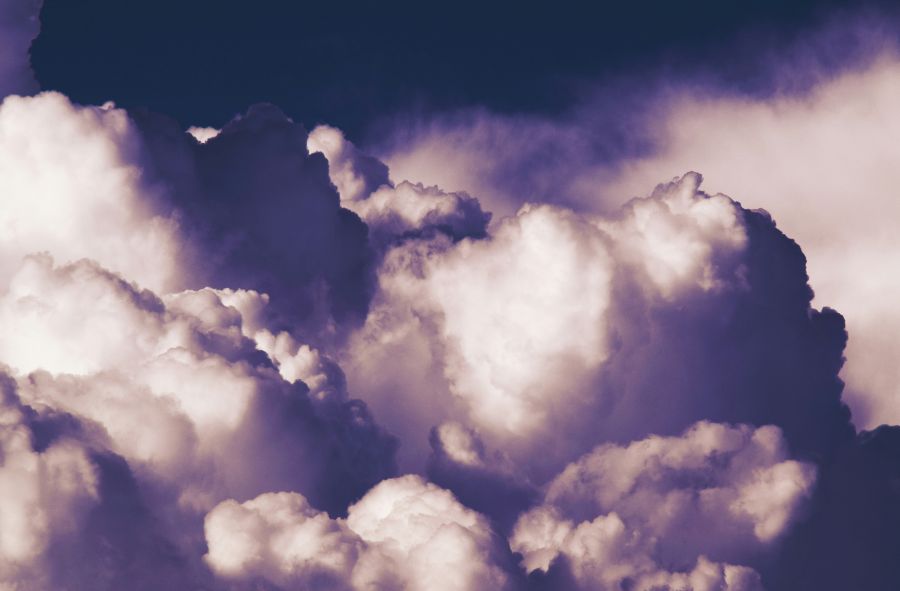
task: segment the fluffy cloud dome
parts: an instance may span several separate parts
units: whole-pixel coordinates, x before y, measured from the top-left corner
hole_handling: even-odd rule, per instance
[[[342,589],[399,588],[408,590],[477,591],[508,588],[510,583],[511,556],[483,517],[459,504],[450,493],[412,475],[381,482],[350,508],[347,519],[333,519],[312,509],[301,495],[294,493],[270,493],[241,504],[231,501],[222,502],[207,515],[205,528],[209,550],[207,561],[216,572],[230,579],[250,583],[259,578],[279,585],[285,589]]]

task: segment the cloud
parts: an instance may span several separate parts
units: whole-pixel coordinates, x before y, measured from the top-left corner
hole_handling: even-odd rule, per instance
[[[23,407],[9,378],[3,374],[0,390],[0,483],[4,494],[0,498],[0,521],[3,525],[0,535],[0,582],[40,578],[48,548],[55,539],[76,532],[85,520],[87,512],[99,501],[97,468],[91,460],[88,449],[76,440],[60,437],[41,449],[35,449],[33,432],[28,423],[27,407]]]
[[[783,538],[812,485],[811,467],[788,459],[787,448],[805,458],[830,458],[851,433],[836,378],[845,337],[839,315],[811,310],[801,252],[765,216],[700,190],[700,175],[686,174],[604,218],[546,204],[530,205],[492,227],[474,198],[406,183],[378,183],[373,192],[341,200],[345,186],[370,188],[363,156],[332,129],[325,157],[308,153],[306,131],[269,106],[256,107],[202,144],[163,117],[73,105],[58,94],[6,101],[42,127],[44,109],[100,146],[92,175],[111,178],[108,198],[120,213],[107,233],[86,215],[61,236],[34,219],[8,260],[0,302],[0,358],[8,364],[24,409],[70,419],[98,491],[73,529],[54,523],[32,554],[54,566],[50,577],[69,577],[84,589],[95,565],[110,562],[104,582],[133,577],[152,583],[361,589],[369,585],[472,589],[520,588],[568,576],[580,586],[630,577],[638,585],[755,587],[758,578],[749,568],[727,565],[748,558],[743,549]],[[643,493],[575,514],[565,494],[568,464],[588,473],[614,449],[625,455],[615,471],[654,460],[615,444],[644,438],[677,449],[681,439],[669,439],[701,419],[747,423],[752,426],[684,435],[687,461],[707,465],[709,502],[638,519],[636,497],[669,507],[684,491],[660,474],[644,471]],[[572,568],[547,565],[527,583],[503,535],[531,562],[533,551],[547,555],[531,528],[563,531],[550,549]],[[40,193],[71,207],[105,196],[62,181]],[[147,228],[159,228],[162,275],[132,242]],[[675,522],[692,521],[720,542],[669,543]],[[423,472],[447,490],[414,475],[394,478],[396,441],[381,425],[399,435],[402,469]],[[79,179],[79,167],[47,156],[37,161]],[[43,173],[17,180],[20,195],[42,188]],[[70,540],[89,540],[122,553],[75,549]],[[721,527],[710,515],[737,507],[742,511]],[[9,219],[27,218],[30,210],[8,206]],[[129,530],[115,534],[115,523],[136,515]],[[70,241],[84,246],[75,256],[63,246]],[[735,457],[729,470],[716,463],[729,454]],[[677,462],[670,469],[696,477]]]
[[[307,146],[310,153],[322,153],[329,162],[329,176],[340,194],[342,201],[351,203],[365,199],[379,188],[390,184],[387,166],[375,158],[366,155],[359,151],[353,143],[346,139],[340,130],[326,125],[319,125],[308,135]]]
[[[700,419],[781,426],[792,448],[808,457],[825,457],[852,435],[837,376],[845,337],[841,318],[832,311],[812,311],[801,252],[763,214],[747,211],[724,195],[709,195],[699,190],[700,175],[690,174],[658,187],[651,197],[632,201],[613,217],[583,216],[557,206],[534,205],[501,222],[486,240],[413,242],[390,250],[379,271],[379,289],[370,318],[343,355],[352,386],[404,442],[424,439],[432,426],[452,420],[475,428],[486,446],[510,457],[524,481],[545,482],[569,462],[602,441],[627,441],[653,434],[675,435]],[[368,380],[359,372],[374,368],[390,379],[390,387]],[[820,419],[812,423],[804,415],[814,407]],[[400,399],[404,413],[390,413]]]
[[[219,504],[206,516],[205,527],[209,550],[207,561],[221,577],[250,583],[258,577],[286,589],[345,589],[400,588],[412,591],[431,589],[470,591],[507,588],[509,584],[510,555],[483,517],[461,506],[449,493],[412,475],[383,481],[350,508],[347,519],[334,520],[310,507],[303,497],[295,493],[270,493],[240,504],[230,500]]]
[[[32,94],[38,90],[38,85],[30,64],[30,45],[40,32],[40,22],[39,17],[43,0],[12,0],[0,6],[0,99],[11,94],[24,95]]]
[[[199,143],[205,143],[219,134],[222,130],[212,127],[202,127],[192,126],[187,129],[187,133],[196,139]]]
[[[31,98],[9,97],[0,106],[0,192],[3,204],[0,212],[3,252],[0,262],[0,279],[5,286],[22,257],[33,252],[49,252],[62,263],[88,258],[139,283],[144,287],[165,292],[183,287],[182,262],[191,249],[183,249],[178,222],[163,210],[161,188],[145,177],[141,138],[125,111],[110,107],[78,107],[59,93],[44,93]]]
[[[217,135],[201,143],[171,119],[141,111],[132,115],[143,145],[144,171],[165,188],[169,208],[180,221],[183,233],[200,254],[183,265],[188,277],[184,287],[199,289],[203,287],[249,289],[270,295],[269,320],[275,329],[305,330],[305,339],[335,339],[365,316],[370,296],[374,253],[368,244],[366,225],[353,213],[341,207],[339,197],[328,177],[327,161],[320,155],[307,153],[307,132],[273,105],[255,105],[225,125]]]
[[[372,421],[365,407],[339,391],[326,403],[311,402],[304,382],[287,383],[269,360],[242,332],[242,318],[235,308],[228,307],[212,292],[185,292],[168,297],[168,305],[149,292],[140,292],[114,275],[86,261],[59,268],[46,256],[26,259],[22,272],[13,278],[12,288],[0,305],[15,330],[5,333],[3,354],[19,371],[22,395],[29,401],[39,402],[95,421],[106,429],[112,450],[178,490],[181,504],[203,508],[226,497],[250,497],[274,488],[300,489],[323,506],[336,511],[391,470],[392,441]],[[307,458],[301,470],[293,462],[297,454]],[[375,480],[357,480],[365,472]]]
[[[179,588],[206,584],[208,577],[192,565],[182,542],[172,537],[172,525],[145,503],[146,490],[141,492],[125,460],[104,449],[101,432],[91,423],[41,404],[31,407],[19,398],[14,380],[4,373],[0,406],[0,479],[4,493],[0,499],[0,519],[4,525],[0,539],[0,584],[9,589],[110,589],[125,586],[136,589]]]
[[[900,543],[900,492],[896,486],[900,453],[900,429],[886,426],[870,432],[860,434],[854,444],[846,446],[832,463],[821,470],[814,501],[809,510],[809,518],[802,521],[787,535],[766,574],[771,589],[789,589],[803,587],[840,590],[850,587],[879,588],[892,588],[900,584],[900,572],[894,559]]]
[[[749,209],[763,208],[772,213],[780,228],[804,247],[816,307],[833,307],[846,316],[849,328],[848,361],[840,376],[848,383],[846,399],[860,428],[897,423],[900,413],[896,407],[898,375],[893,369],[897,351],[891,337],[899,322],[889,299],[878,295],[900,291],[893,274],[873,270],[889,267],[900,249],[892,222],[897,216],[895,200],[890,198],[897,183],[892,160],[895,150],[889,139],[898,125],[893,102],[900,76],[894,38],[885,29],[887,20],[850,14],[812,34],[803,36],[773,60],[757,59],[774,91],[747,96],[711,76],[680,70],[677,75],[648,72],[583,94],[568,111],[556,117],[512,116],[480,110],[437,115],[419,122],[398,121],[393,137],[376,141],[374,149],[389,163],[394,176],[477,194],[499,216],[511,215],[526,201],[560,203],[582,212],[610,214],[632,197],[645,194],[656,182],[694,169],[702,172],[711,191],[724,191]]]
[[[841,375],[849,382],[847,400],[853,410],[855,424],[868,429],[882,423],[896,423],[900,417],[893,401],[897,398],[896,347],[887,337],[900,322],[893,307],[877,294],[895,293],[900,289],[893,274],[873,271],[890,265],[900,252],[892,221],[897,218],[896,201],[890,197],[897,183],[891,163],[895,149],[888,139],[900,124],[892,104],[900,81],[900,66],[893,54],[886,54],[860,69],[824,81],[807,94],[755,101],[726,95],[697,96],[687,93],[672,103],[657,129],[658,149],[646,157],[619,163],[605,191],[622,195],[638,194],[658,174],[675,174],[686,165],[702,169],[709,186],[726,190],[748,207],[762,207],[771,212],[783,230],[803,246],[817,305],[834,306],[847,318],[850,335],[847,364]]]
[[[501,533],[508,534],[520,513],[532,506],[538,499],[538,490],[516,467],[507,455],[500,451],[488,449],[477,432],[472,428],[456,421],[447,421],[433,428],[429,440],[432,449],[427,464],[426,473],[431,481],[452,491],[465,505],[491,517]]]
[[[736,559],[742,549],[772,542],[785,533],[811,495],[815,477],[815,466],[787,459],[785,442],[779,429],[773,426],[753,428],[700,422],[678,437],[652,437],[626,445],[603,444],[568,466],[547,485],[545,503],[580,521],[611,512],[653,536],[660,546],[659,551],[674,561],[683,556],[703,554]]]
[[[479,200],[455,186],[419,183],[358,149],[335,128],[320,125],[311,134],[272,105],[256,105],[217,130],[184,128],[161,114],[76,105],[56,92],[7,98],[0,108],[0,363],[4,364],[0,416],[0,586],[34,589],[434,589],[535,591],[543,589],[729,589],[894,588],[899,578],[892,564],[900,533],[896,487],[897,436],[891,428],[856,435],[841,397],[845,325],[837,311],[814,308],[804,254],[766,212],[701,188],[702,177],[685,165],[652,191],[648,179],[667,152],[614,169],[592,165],[601,146],[585,140],[573,121],[560,132],[536,119],[523,118],[532,146],[509,126],[447,145],[475,163],[491,149],[525,150],[512,161],[535,163],[534,187],[510,169],[493,175],[490,160],[469,172],[513,200],[533,200],[492,221]],[[818,113],[856,104],[839,78],[801,102],[733,104],[711,99],[702,114],[740,137],[771,128],[823,132]],[[695,137],[718,137],[688,100],[673,109],[682,125],[696,119],[698,134],[666,129],[677,148]],[[582,196],[621,189],[600,208],[570,207]],[[559,159],[590,169],[567,179]],[[631,181],[649,196],[625,201]],[[755,125],[730,124],[735,111]],[[618,154],[648,154],[627,145]]]
[[[758,575],[753,570],[746,567],[715,563],[702,556],[688,570],[669,572],[657,565],[648,554],[648,543],[628,528],[615,513],[577,524],[562,518],[552,510],[540,509],[524,514],[512,538],[512,548],[524,554],[525,568],[532,573],[541,572],[547,588],[613,590],[625,588],[641,591],[688,589],[696,590],[755,591],[762,589]]]
[[[294,493],[267,493],[241,504],[231,500],[218,504],[205,518],[205,530],[208,547],[207,562],[220,576],[233,579],[259,577],[289,588],[339,589],[348,587],[348,577],[364,549],[364,543],[350,531],[342,521],[334,520],[312,508],[301,494]]]
[[[290,141],[297,130],[282,115],[261,109],[224,128],[214,155],[193,153],[206,147],[182,132],[169,138],[170,122],[145,114],[134,117],[110,105],[81,108],[60,94],[46,93],[30,98],[8,97],[0,109],[2,188],[0,211],[7,246],[0,260],[0,314],[7,329],[0,333],[0,359],[9,366],[9,408],[4,407],[1,478],[9,483],[0,498],[4,534],[0,567],[1,584],[32,589],[157,588],[218,587],[196,550],[204,513],[225,499],[246,500],[275,489],[303,493],[319,509],[339,516],[372,485],[394,474],[395,440],[375,422],[364,403],[350,398],[341,369],[317,347],[298,339],[305,315],[290,316],[291,306],[269,311],[296,291],[310,294],[334,276],[327,260],[294,283],[272,280],[275,296],[239,286],[267,284],[249,279],[221,289],[209,288],[247,261],[246,247],[224,255],[219,249],[238,231],[237,218],[212,219],[209,211],[188,207],[183,200],[203,198],[202,183],[221,188],[216,197],[226,197],[223,162],[241,171],[230,170],[235,199],[267,194],[266,165],[298,174],[286,161],[244,160],[246,144]],[[295,188],[303,199],[323,200],[297,219],[309,224],[338,220],[314,239],[338,243],[357,232],[359,257],[366,258],[365,226],[339,205],[322,158],[312,158],[299,174],[310,186]],[[280,235],[285,250],[304,247],[305,236]],[[361,287],[348,295],[365,303],[365,270],[359,271]],[[326,289],[323,316],[339,316]],[[164,161],[158,151],[168,139],[177,147]],[[331,340],[327,322],[319,341]],[[305,158],[305,133],[298,144]],[[294,320],[289,333],[282,324]]]
[[[732,589],[761,589],[759,577],[751,568],[713,562],[719,560],[742,563],[784,534],[802,506],[809,501],[815,479],[815,467],[786,459],[785,444],[777,427],[752,428],[700,422],[678,437],[652,437],[623,446],[603,444],[568,466],[547,486],[543,503],[520,516],[511,537],[512,549],[523,554],[523,563],[528,571],[541,571],[557,581],[569,574],[579,589],[653,588]]]
[[[639,116],[652,95],[642,83],[639,89],[627,88],[610,90],[613,99],[584,110],[554,118],[537,115],[506,114],[477,109],[435,114],[421,121],[396,120],[390,135],[376,138],[370,149],[389,165],[392,179],[440,186],[451,191],[464,191],[476,196],[486,209],[495,213],[495,219],[513,215],[523,203],[536,202],[574,206],[589,198],[596,199],[599,184],[605,179],[603,165],[612,156],[640,152],[645,142]],[[622,96],[627,95],[636,112],[624,111],[621,107]],[[623,196],[611,195],[612,205],[606,211],[613,210],[624,202]],[[604,133],[588,133],[594,129],[602,129]],[[667,177],[659,176],[653,182]]]
[[[372,242],[382,248],[394,241],[437,233],[443,233],[457,240],[467,237],[483,237],[491,215],[483,212],[479,201],[464,193],[448,193],[437,187],[404,181],[394,184],[388,179],[388,168],[378,160],[362,153],[335,128],[320,125],[309,135],[308,144],[311,153],[322,152],[329,161],[329,176],[341,195],[342,205],[357,213],[368,225]]]

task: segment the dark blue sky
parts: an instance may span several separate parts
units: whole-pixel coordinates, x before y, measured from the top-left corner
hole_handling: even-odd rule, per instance
[[[378,120],[396,113],[426,112],[478,105],[504,112],[552,112],[565,108],[586,81],[593,83],[639,71],[702,72],[743,91],[765,91],[768,82],[757,51],[762,44],[770,54],[788,50],[797,36],[859,8],[859,3],[831,0],[689,1],[666,1],[571,3],[453,2],[291,2],[284,0],[261,0],[253,2],[193,1],[123,2],[119,0],[45,0],[42,16],[42,33],[32,48],[33,64],[43,88],[60,90],[83,104],[114,100],[124,107],[145,107],[177,117],[183,124],[219,125],[254,102],[271,101],[307,125],[327,120],[357,138]]]

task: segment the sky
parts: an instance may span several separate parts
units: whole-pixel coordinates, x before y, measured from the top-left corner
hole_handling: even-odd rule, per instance
[[[899,334],[900,183],[894,138],[900,133],[900,19],[890,3],[833,1],[548,4],[215,2],[0,1],[0,590],[417,591],[778,591],[900,588],[900,395]]]

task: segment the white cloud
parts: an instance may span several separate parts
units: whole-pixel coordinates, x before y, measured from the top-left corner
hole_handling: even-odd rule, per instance
[[[362,153],[337,129],[319,125],[308,137],[309,153],[322,153],[329,161],[329,175],[341,196],[342,205],[358,214],[369,226],[371,239],[380,246],[397,238],[432,231],[444,232],[457,239],[469,236],[483,236],[491,215],[483,213],[479,202],[465,193],[448,193],[437,187],[404,181],[394,184],[388,178],[388,169],[383,163]]]
[[[44,449],[35,449],[34,436],[27,422],[26,410],[19,402],[7,377],[3,375],[0,390],[0,491],[0,568],[0,588],[9,582],[11,589],[26,588],[43,580],[48,548],[54,540],[77,531],[86,514],[99,500],[97,472],[89,457],[89,451],[79,442],[62,436]]]
[[[46,250],[62,263],[89,258],[147,288],[163,292],[177,288],[182,281],[180,263],[190,249],[180,240],[177,222],[161,212],[163,195],[145,179],[142,168],[142,146],[136,130],[125,112],[111,107],[78,107],[59,93],[44,93],[31,98],[9,97],[0,105],[0,245],[4,251],[0,259],[0,284],[6,285],[23,255]]]
[[[332,520],[325,514],[313,509],[302,495],[295,493],[267,493],[243,503],[227,500],[218,505],[205,517],[205,533],[208,546],[207,562],[217,574],[227,578],[246,578],[257,576],[292,589],[308,588],[313,585],[318,589],[341,589],[364,549],[364,543],[339,520]]]
[[[847,318],[850,337],[843,376],[849,384],[846,397],[854,412],[854,423],[863,428],[900,421],[898,356],[895,340],[887,336],[900,331],[900,317],[890,295],[900,293],[897,273],[883,271],[894,267],[900,252],[895,220],[900,216],[899,202],[893,196],[900,181],[894,162],[897,150],[891,138],[900,132],[900,121],[894,101],[900,89],[900,63],[888,54],[867,67],[824,81],[804,97],[783,96],[768,100],[683,95],[664,116],[656,129],[659,151],[647,157],[621,163],[604,192],[624,196],[642,193],[658,176],[677,174],[686,167],[703,171],[707,186],[724,190],[748,207],[761,207],[771,212],[781,228],[804,248],[816,304],[834,307]]]
[[[497,225],[486,240],[411,242],[389,250],[379,271],[379,290],[366,325],[357,335],[343,356],[354,387],[398,435],[421,438],[433,425],[449,421],[472,421],[492,446],[511,452],[527,462],[566,462],[583,442],[574,432],[559,432],[559,424],[572,429],[614,402],[599,382],[612,352],[642,345],[640,320],[633,317],[634,306],[676,307],[702,293],[745,289],[741,258],[748,241],[738,207],[724,195],[709,196],[699,190],[700,175],[691,174],[659,187],[651,197],[632,201],[616,217],[583,216],[552,205],[529,205]],[[390,387],[378,385],[369,374],[395,375]],[[399,396],[403,401],[403,416],[390,416]],[[408,368],[403,359],[417,359]]]
[[[511,540],[512,549],[523,554],[525,567],[529,572],[550,570],[550,566],[555,559],[564,558],[578,590],[614,591],[625,588],[637,591],[645,591],[690,589],[696,591],[762,591],[758,575],[751,568],[713,562],[701,555],[688,570],[670,572],[656,564],[650,556],[650,544],[636,532],[629,529],[615,513],[577,524],[560,517],[556,511],[540,508],[523,515]]]
[[[319,589],[342,589],[401,588],[411,591],[483,591],[504,589],[510,582],[503,547],[483,517],[459,504],[450,493],[412,475],[381,482],[350,508],[347,519],[333,519],[311,508],[303,497],[295,493],[269,493],[242,504],[231,501],[222,502],[207,515],[205,528],[209,550],[207,561],[218,574],[229,579],[249,581],[259,577],[289,589],[304,589],[312,585]]]
[[[203,144],[216,137],[222,130],[212,127],[204,127],[192,126],[187,129],[187,133],[189,134],[200,143]]]
[[[339,129],[325,125],[319,125],[308,136],[307,145],[309,153],[322,153],[329,162],[329,175],[332,182],[337,188],[343,202],[350,205],[366,198],[381,186],[389,186],[387,167],[379,161],[360,152],[343,134]]]
[[[287,383],[275,368],[255,358],[256,344],[244,336],[240,311],[225,305],[213,290],[173,294],[163,301],[87,261],[57,268],[47,255],[28,258],[0,303],[3,320],[15,330],[2,332],[0,355],[17,368],[22,397],[30,404],[46,405],[96,422],[106,430],[111,449],[128,459],[140,473],[176,488],[183,509],[205,510],[223,498],[252,496],[278,486],[290,486],[313,492],[339,464],[327,465],[322,458],[349,443],[338,440],[327,442],[329,428],[308,404],[304,385]],[[340,374],[318,377],[314,351],[307,347],[289,359],[291,372],[298,372],[297,354],[309,356],[309,363],[300,368],[314,378],[313,399],[328,402],[328,413],[342,413],[348,403]],[[355,428],[367,429],[371,422],[365,415],[354,418],[356,425],[347,432],[351,446]],[[305,453],[309,461],[298,467],[293,458],[295,453]],[[365,454],[389,454],[390,446],[378,451],[378,442]],[[240,291],[224,294],[240,300]]]
[[[713,589],[759,589],[759,581],[752,569],[711,562],[708,557],[737,563],[753,557],[758,548],[772,543],[786,530],[810,495],[815,478],[814,467],[787,459],[780,431],[774,427],[751,428],[707,423],[699,423],[679,437],[652,437],[623,446],[604,444],[570,465],[547,486],[543,503],[520,517],[510,540],[513,549],[523,554],[526,569],[549,571],[556,558],[563,557],[582,589],[619,589],[627,580],[634,589],[672,588]],[[675,572],[671,565],[681,565],[684,569]]]
[[[662,550],[670,555],[723,553],[728,555],[753,546],[772,542],[786,531],[812,493],[815,476],[814,466],[788,459],[785,444],[779,429],[773,426],[753,428],[700,422],[679,437],[652,437],[623,446],[608,444],[601,445],[569,466],[548,485],[545,502],[581,519],[614,511],[628,523],[653,536],[663,546],[675,544]]]
[[[785,82],[815,81],[807,92],[777,92],[765,98],[750,98],[683,81],[642,81],[640,94],[631,90],[634,108],[609,107],[610,96],[601,89],[596,97],[587,97],[562,118],[512,117],[480,111],[440,117],[413,130],[410,137],[401,133],[380,147],[395,176],[476,194],[496,212],[509,216],[525,201],[537,199],[567,204],[580,211],[609,213],[634,196],[643,195],[662,178],[673,177],[692,169],[703,173],[708,189],[725,192],[748,208],[763,208],[772,213],[780,228],[799,243],[805,253],[816,305],[833,307],[846,317],[850,338],[842,376],[847,383],[846,397],[858,428],[900,423],[898,348],[892,336],[900,330],[900,320],[891,296],[900,292],[897,274],[883,271],[892,268],[900,252],[894,220],[898,219],[894,138],[900,126],[894,103],[900,84],[900,64],[893,41],[878,30],[885,22],[852,18],[801,45],[810,53],[797,63],[780,62],[771,66]],[[834,74],[817,65],[818,46],[848,33],[871,57]]]
[[[605,317],[609,305],[612,265],[603,234],[579,216],[546,205],[522,209],[518,216],[502,224],[489,242],[465,242],[433,265],[428,280],[429,297],[438,305],[443,318],[443,335],[448,347],[446,371],[455,393],[466,400],[477,422],[488,429],[509,433],[528,433],[543,426],[546,420],[545,383],[546,375],[578,375],[599,365],[607,355]],[[554,384],[566,396],[565,384]]]

